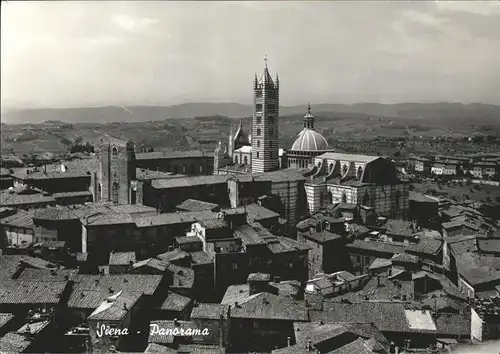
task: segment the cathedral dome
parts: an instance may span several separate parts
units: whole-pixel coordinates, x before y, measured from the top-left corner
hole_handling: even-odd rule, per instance
[[[319,151],[328,150],[328,144],[325,138],[319,133],[311,129],[305,128],[299,133],[299,135],[293,144],[290,150],[297,151]]]

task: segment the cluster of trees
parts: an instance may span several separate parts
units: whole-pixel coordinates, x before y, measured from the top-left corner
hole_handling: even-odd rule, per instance
[[[95,147],[89,142],[83,143],[83,139],[81,137],[77,137],[74,141],[74,142],[70,144],[69,151],[71,153],[94,153],[95,151]]]

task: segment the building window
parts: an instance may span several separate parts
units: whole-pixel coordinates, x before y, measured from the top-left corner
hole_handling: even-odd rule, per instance
[[[333,204],[333,193],[331,192],[328,193],[329,199],[329,204]]]
[[[347,202],[347,197],[345,193],[343,193],[342,196],[342,202],[345,203]]]
[[[257,143],[257,148],[260,148],[260,140],[258,140]]]
[[[261,124],[262,118],[261,116],[257,116],[256,119],[256,124]]]
[[[395,208],[397,210],[399,210],[400,206],[401,191],[400,193],[399,189],[396,193]]]
[[[363,198],[362,204],[366,206],[370,205],[369,204],[369,195],[367,191],[365,191]]]
[[[195,173],[195,168],[194,164],[191,164],[190,169],[190,173],[193,174]]]
[[[112,155],[116,156],[117,154],[118,156],[118,151],[116,147],[113,147],[112,150]]]
[[[238,268],[238,267],[237,263],[233,263],[232,268],[234,269],[232,270],[237,270]]]
[[[258,160],[259,156],[259,152],[256,153],[256,157]]]
[[[176,165],[174,165],[173,172],[175,174],[179,173],[178,172],[178,166]]]
[[[274,112],[275,110],[275,104],[268,104],[268,112]]]
[[[356,261],[358,264],[361,263],[361,256],[356,256]]]
[[[182,173],[185,174],[186,172],[186,165],[184,164],[182,168]]]
[[[358,167],[357,174],[357,179],[360,180],[361,180],[362,174],[363,170],[362,172],[362,167],[360,167],[362,166]]]
[[[272,116],[268,116],[268,123],[271,125],[275,124],[274,123],[274,116],[270,115]]]
[[[262,104],[256,104],[256,112],[262,112]]]
[[[238,156],[235,156],[235,164],[238,164]]]
[[[256,93],[256,97],[259,98],[263,96],[263,94],[262,90],[257,90]]]
[[[345,164],[342,169],[343,173],[344,176],[348,171],[348,167],[347,164]]]
[[[199,168],[199,172],[202,173],[203,173],[204,170],[203,165],[200,165]]]
[[[293,267],[293,263],[289,263],[289,268],[292,269]]]
[[[259,128],[257,128],[256,135],[259,136],[261,135],[261,129]]]
[[[273,128],[269,128],[269,134],[271,137],[274,136],[274,129]]]
[[[247,165],[248,163],[248,159],[246,155],[244,158],[244,164]]]
[[[269,143],[270,148],[271,147],[273,147],[273,143],[271,140]]]

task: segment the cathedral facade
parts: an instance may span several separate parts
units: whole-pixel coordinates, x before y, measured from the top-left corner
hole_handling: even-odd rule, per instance
[[[327,139],[315,130],[315,119],[311,112],[310,104],[303,120],[303,127],[289,150],[280,149],[278,137],[279,133],[279,77],[273,80],[266,65],[260,78],[255,75],[253,89],[253,112],[251,136],[245,132],[241,121],[235,134],[230,133],[228,146],[224,148],[220,142],[215,150],[214,163],[214,174],[252,174],[273,171],[277,169],[300,170],[307,179],[304,185],[309,212],[313,213],[324,207],[338,203],[354,204],[388,217],[405,217],[409,206],[409,185],[398,178],[395,162],[383,157],[335,153],[334,149],[330,148]]]

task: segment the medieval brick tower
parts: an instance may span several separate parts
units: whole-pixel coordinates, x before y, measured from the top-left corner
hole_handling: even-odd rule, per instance
[[[279,168],[278,144],[279,132],[279,79],[277,74],[274,83],[269,73],[266,60],[265,68],[260,80],[255,74],[254,85],[254,100],[253,111],[252,134],[252,173],[256,173],[272,171]]]
[[[135,156],[135,152],[133,144],[127,141],[107,136],[101,139],[100,152],[101,157],[100,174],[100,183],[97,189],[97,196],[96,200],[100,199],[118,204],[136,204],[136,189],[134,185],[136,177]]]

